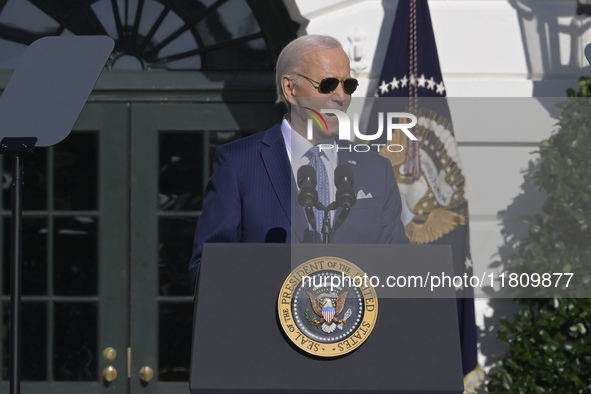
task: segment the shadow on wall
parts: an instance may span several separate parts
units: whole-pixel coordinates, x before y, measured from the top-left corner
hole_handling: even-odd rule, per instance
[[[591,73],[591,68],[584,57],[584,48],[591,40],[591,17],[586,15],[576,16],[576,2],[541,2],[537,0],[510,1],[509,3],[516,9],[529,76],[533,81],[532,97],[562,97],[566,89],[572,85],[570,76],[579,76]]]
[[[539,158],[529,160],[528,168],[523,171],[523,180],[520,193],[506,209],[497,213],[502,223],[501,233],[503,237],[503,241],[494,260],[487,268],[491,272],[502,272],[510,264],[512,257],[519,251],[519,241],[528,235],[528,225],[521,218],[532,215],[541,211],[541,207],[545,199],[545,194],[539,191],[533,180],[533,176],[538,169]],[[482,366],[486,369],[492,367],[494,361],[504,350],[505,344],[496,337],[500,321],[504,317],[511,319],[520,308],[511,298],[495,298],[495,294],[491,293],[488,302],[487,312],[484,317],[483,328],[478,327],[478,339],[480,346],[480,352],[487,360]]]
[[[379,80],[382,69],[383,68],[386,54],[390,40],[392,30],[395,16],[398,4],[398,0],[382,0],[382,7],[384,11],[383,20],[381,24],[376,44],[376,48],[373,53],[373,57],[370,61],[368,58],[368,63],[371,64],[371,69],[364,70],[369,73],[368,85],[366,93],[366,97],[372,97],[377,93],[380,82]]]

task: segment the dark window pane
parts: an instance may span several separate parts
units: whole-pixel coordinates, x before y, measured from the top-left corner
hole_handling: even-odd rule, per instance
[[[21,376],[23,381],[42,381],[46,380],[47,338],[47,311],[45,303],[29,303],[25,302],[21,304],[22,331],[21,342]],[[9,345],[9,332],[7,331],[10,326],[10,305],[6,301],[3,305],[3,353],[4,367],[2,373],[2,378],[8,381]]]
[[[24,217],[22,223],[22,295],[47,295],[47,290],[46,280],[47,270],[47,227],[46,220],[42,218]],[[10,292],[10,287],[12,263],[11,254],[12,239],[11,230],[11,218],[4,218],[3,240],[4,244],[3,252],[4,270],[3,294],[8,295]]]
[[[119,70],[119,69],[124,70],[142,70],[144,66],[141,60],[135,56],[129,55],[124,55],[117,58],[113,63],[112,68]]]
[[[158,373],[160,381],[188,381],[189,376],[193,317],[193,302],[181,303],[171,303],[161,302],[159,308],[159,369]]]
[[[264,39],[258,39],[212,51],[207,52],[207,68],[211,70],[270,70],[274,67],[267,51]]]
[[[160,242],[159,255],[159,294],[164,296],[193,295],[188,274],[188,264],[192,250],[192,243],[196,224],[196,220],[190,220],[170,218],[161,218],[159,222],[159,238]]]
[[[56,218],[54,225],[54,243],[55,247],[54,256],[54,286],[56,295],[97,295],[97,223],[95,217],[76,217],[74,218]]]
[[[0,38],[0,53],[2,53],[2,56],[0,56],[0,69],[6,69],[15,68],[20,58],[26,49],[28,45],[16,42],[10,41],[6,39]],[[2,29],[3,31],[6,29]]]
[[[55,208],[59,210],[93,210],[97,208],[98,142],[96,133],[79,132],[72,134],[59,144],[55,145]]]
[[[145,1],[142,12],[142,14],[139,25],[139,33],[142,37],[146,37],[151,29],[154,25],[158,18],[164,10],[164,5],[158,2],[154,1]]]
[[[175,5],[180,11],[187,19],[194,19],[200,16],[202,12],[215,3],[218,0],[176,0]]]
[[[24,179],[23,194],[23,208],[26,210],[47,210],[47,148],[37,148],[33,153],[26,156],[23,165],[24,170],[23,181]]]
[[[158,28],[153,37],[152,43],[156,44],[160,43],[166,39],[173,33],[184,26],[184,22],[179,16],[172,12],[169,12],[164,19]],[[195,49],[193,46],[191,49]]]
[[[134,24],[135,19],[137,15],[139,2],[141,0],[128,0],[124,1],[117,1],[119,14],[122,21],[122,24],[130,26]]]
[[[74,13],[81,8],[79,0],[63,0],[41,1],[37,0],[36,2],[42,6],[45,11],[49,10],[50,14],[55,16],[57,20],[66,19],[70,15]]]
[[[118,37],[117,29],[113,11],[112,4],[111,0],[99,0],[91,5],[92,10],[102,26],[111,37]]]
[[[199,132],[188,133],[184,132],[164,132],[160,134],[159,171],[159,209],[164,210],[178,211],[201,209],[203,184],[203,169],[202,165],[203,155],[203,134]]]
[[[59,26],[58,22],[53,19],[28,1],[16,0],[9,0],[2,9],[0,15],[0,25],[7,30],[11,28],[20,30],[25,29],[29,32],[33,32],[40,35],[38,36],[53,35]]]
[[[79,7],[73,14],[68,17],[63,21],[66,28],[72,32],[77,35],[91,35],[105,32],[100,23],[94,18],[94,14],[91,10]]]
[[[199,34],[205,45],[213,45],[260,32],[260,27],[251,10],[244,0],[233,0],[225,3],[196,25]]]
[[[194,37],[191,32],[187,31],[171,41],[162,48],[158,54],[158,58],[163,58],[180,54],[185,52],[192,51],[198,48],[197,44]]]
[[[54,311],[54,367],[53,376],[56,381],[92,381],[97,379],[97,306],[93,303],[56,303]]]
[[[47,178],[46,174],[47,164],[47,148],[36,148],[34,152],[25,156],[23,162],[23,210],[43,210],[47,208]],[[11,193],[12,179],[12,158],[8,155],[4,155],[3,160],[3,177],[2,181],[3,189],[3,205],[5,210],[10,210],[12,203]]]

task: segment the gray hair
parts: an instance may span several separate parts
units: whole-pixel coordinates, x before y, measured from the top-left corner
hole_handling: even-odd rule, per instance
[[[282,76],[286,74],[301,73],[301,63],[303,55],[306,51],[313,49],[342,49],[340,42],[333,37],[320,35],[305,35],[294,40],[284,47],[279,56],[276,64],[275,77],[277,96],[276,103],[282,102],[288,105],[282,89]]]

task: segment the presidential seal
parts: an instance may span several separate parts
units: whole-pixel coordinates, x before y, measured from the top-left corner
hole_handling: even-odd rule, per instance
[[[359,347],[369,336],[375,325],[378,309],[378,301],[375,289],[370,285],[368,276],[351,262],[337,257],[320,257],[303,263],[290,273],[279,292],[278,307],[279,320],[286,335],[294,344],[304,351],[315,356],[331,357],[344,355]]]

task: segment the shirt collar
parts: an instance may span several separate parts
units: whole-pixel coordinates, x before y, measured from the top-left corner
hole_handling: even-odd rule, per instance
[[[287,119],[287,115],[285,115],[281,123],[281,130],[290,162],[293,160],[299,161],[313,145],[308,140],[292,129]],[[330,162],[336,163],[337,157],[337,153],[336,144],[334,140],[325,143],[336,147],[333,149],[323,149],[322,151]]]

